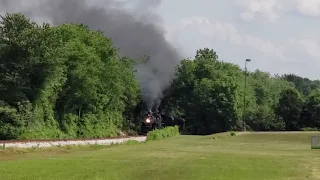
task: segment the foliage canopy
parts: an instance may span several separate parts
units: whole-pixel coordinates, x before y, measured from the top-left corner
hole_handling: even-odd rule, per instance
[[[85,24],[65,24],[53,27],[48,24],[38,25],[19,13],[1,15],[0,29],[0,139],[32,139],[90,137],[104,137],[117,136],[122,131],[135,130],[141,109],[141,95],[138,82],[135,78],[134,63],[144,63],[143,59],[139,62],[128,57],[121,57],[109,38],[104,36],[102,32],[90,30]],[[197,51],[194,59],[185,59],[181,61],[176,70],[175,77],[166,92],[161,106],[169,115],[185,117],[187,125],[187,133],[194,134],[208,134],[231,130],[241,130],[243,119],[244,78],[245,74],[239,66],[219,60],[217,53],[213,49],[204,48]],[[280,76],[272,76],[268,73],[257,70],[248,74],[246,102],[246,128],[253,131],[290,130],[299,130],[303,128],[316,128],[320,126],[320,81],[314,81],[292,74]]]

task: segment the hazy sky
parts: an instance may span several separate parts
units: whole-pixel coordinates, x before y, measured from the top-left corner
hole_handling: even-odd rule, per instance
[[[248,70],[253,70],[257,68],[273,73],[293,73],[313,79],[320,79],[320,4],[320,0],[164,0],[156,10],[162,17],[167,34],[167,38],[176,45],[185,53],[186,57],[193,57],[197,49],[207,47],[212,48],[217,51],[219,57],[225,61],[236,63],[243,68],[245,59],[249,58],[253,60],[248,64]],[[37,1],[29,0],[30,4]]]
[[[165,21],[168,32],[168,37],[172,42],[177,43],[183,49],[187,56],[194,56],[197,48],[208,47],[215,49],[222,60],[232,62],[244,67],[244,62],[247,57],[253,59],[248,66],[249,71],[258,68],[273,73],[277,73],[281,74],[290,72],[313,79],[320,79],[320,73],[320,0],[196,0],[165,0],[158,11]]]

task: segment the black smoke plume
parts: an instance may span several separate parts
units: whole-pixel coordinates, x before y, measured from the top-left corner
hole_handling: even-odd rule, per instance
[[[54,25],[73,22],[74,23],[82,23],[88,25],[91,29],[104,31],[105,35],[113,40],[115,47],[119,48],[120,54],[125,56],[129,56],[135,58],[146,56],[150,57],[146,64],[140,64],[136,66],[137,72],[136,77],[140,84],[144,102],[150,111],[153,106],[159,106],[163,90],[168,86],[174,75],[174,69],[181,58],[180,53],[169,43],[165,40],[165,32],[161,24],[161,18],[154,13],[157,7],[161,4],[161,0],[92,0],[88,1],[84,0],[0,0],[0,11],[6,11],[10,13],[13,11],[18,11],[33,19],[39,19],[47,21]]]

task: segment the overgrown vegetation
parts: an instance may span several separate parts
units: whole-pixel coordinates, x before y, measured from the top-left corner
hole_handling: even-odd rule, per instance
[[[179,131],[179,127],[177,126],[168,126],[170,127],[166,127],[162,129],[158,129],[151,131],[150,130],[147,134],[147,141],[154,140],[159,140],[164,139],[166,138],[175,136],[180,135]]]
[[[101,32],[92,31],[84,25],[72,24],[66,24],[56,27],[51,27],[47,24],[40,26],[27,19],[21,14],[8,14],[1,20],[0,35],[0,91],[2,95],[0,101],[0,139],[25,139],[77,137],[90,137],[94,138],[116,136],[121,128],[126,124],[123,119],[125,111],[137,105],[139,101],[139,88],[133,72],[133,65],[130,59],[119,56],[110,39],[106,38]]]
[[[93,138],[117,136],[123,132],[133,132],[137,129],[139,113],[141,109],[141,93],[134,72],[135,64],[144,62],[119,55],[118,50],[114,47],[110,38],[104,36],[102,32],[90,30],[85,24],[65,24],[53,27],[48,24],[38,25],[21,14],[7,14],[1,19],[0,27],[0,139],[42,139],[88,137]],[[161,108],[165,108],[169,115],[180,116],[186,119],[186,134],[209,134],[217,132],[242,130],[243,120],[244,72],[239,66],[219,60],[217,53],[213,50],[205,48],[197,50],[195,58],[182,60],[176,71],[176,76],[171,85],[166,89]],[[248,74],[245,128],[252,131],[303,130],[311,129],[320,127],[320,81],[314,81],[294,75],[272,76],[268,73],[257,70]]]

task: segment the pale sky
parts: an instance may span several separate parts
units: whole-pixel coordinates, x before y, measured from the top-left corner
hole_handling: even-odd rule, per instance
[[[164,0],[158,11],[163,18],[168,33],[167,35],[169,40],[180,47],[187,56],[193,57],[197,49],[207,47],[214,49],[222,60],[235,63],[244,68],[244,63],[246,58],[253,59],[248,65],[249,70],[259,69],[273,73],[294,73],[312,79],[320,79],[320,4],[320,0]]]

